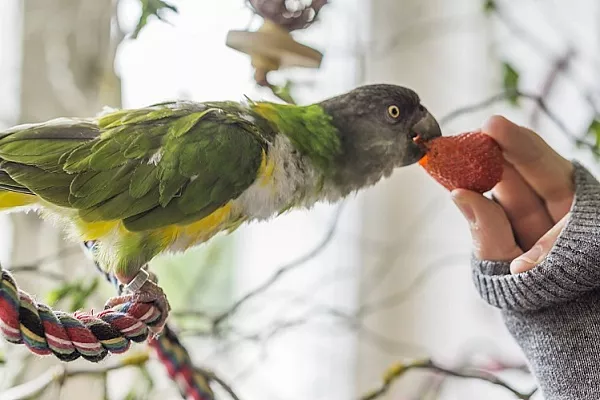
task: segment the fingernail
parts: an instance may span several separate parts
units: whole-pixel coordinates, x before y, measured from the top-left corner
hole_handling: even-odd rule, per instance
[[[530,250],[514,260],[511,264],[511,273],[515,274],[527,271],[531,269],[541,261],[543,257],[543,249],[541,245],[536,245]]]
[[[453,193],[452,195],[452,199],[466,219],[467,219],[470,224],[474,224],[476,221],[475,215],[473,209],[469,204],[465,202]]]

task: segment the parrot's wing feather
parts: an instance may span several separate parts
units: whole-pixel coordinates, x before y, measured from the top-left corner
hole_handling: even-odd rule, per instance
[[[112,141],[119,142],[119,146],[106,144],[103,159],[108,159],[116,167],[132,169],[115,176],[112,187],[117,194],[111,193],[110,197],[103,191],[101,199],[94,195],[94,205],[81,210],[82,219],[90,221],[113,219],[123,219],[125,227],[132,231],[155,229],[173,224],[183,224],[206,216],[236,198],[253,183],[257,176],[261,161],[263,146],[252,125],[238,114],[229,112],[225,109],[204,107],[183,113],[177,110],[176,115],[169,117],[163,108],[148,120],[142,122],[141,115],[122,115],[123,126],[110,120],[110,127],[130,126],[124,132],[137,131],[145,133],[123,138],[124,133],[117,133]],[[118,158],[115,154],[117,146],[120,150]],[[121,175],[124,181],[119,183]]]
[[[69,186],[74,177],[66,174],[62,167],[64,156],[74,151],[81,146],[99,137],[101,132],[97,125],[93,121],[77,119],[68,119],[61,118],[38,124],[20,125],[0,134],[0,170],[4,171],[0,182],[2,189],[36,194],[45,200],[60,206],[69,207]]]
[[[6,190],[26,194],[34,194],[30,190],[20,184],[10,177],[10,175],[4,171],[0,171],[0,190]]]
[[[131,230],[143,230],[176,223],[184,223],[203,218],[237,197],[254,182],[258,174],[262,158],[262,147],[257,137],[240,128],[239,124],[214,121],[207,121],[196,128],[202,130],[201,134],[194,132],[165,144],[164,154],[158,165],[157,179],[159,183],[159,204],[146,212],[125,219],[125,226]]]
[[[82,121],[34,125],[0,136],[0,167],[7,175],[7,179],[0,177],[0,185],[9,186],[15,184],[57,205],[78,209],[80,216],[85,222],[123,220],[125,227],[132,231],[155,229],[173,224],[184,224],[204,217],[236,198],[255,181],[267,145],[257,127],[244,118],[237,104],[228,109],[225,103],[213,106],[196,103],[165,103],[142,109],[117,111],[101,117],[93,123]]]

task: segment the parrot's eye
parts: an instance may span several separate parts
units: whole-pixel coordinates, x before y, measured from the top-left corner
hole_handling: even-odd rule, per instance
[[[390,105],[387,110],[389,117],[390,117],[395,120],[400,116],[400,110],[398,106],[394,105]]]

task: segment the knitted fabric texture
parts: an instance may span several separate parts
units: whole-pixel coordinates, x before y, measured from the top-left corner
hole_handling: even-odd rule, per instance
[[[511,276],[508,262],[472,259],[473,281],[482,298],[491,305],[501,309],[507,327],[524,352],[546,399],[551,400],[597,400],[600,395],[600,183],[580,164],[573,161],[575,194],[567,223],[547,257],[532,270]]]

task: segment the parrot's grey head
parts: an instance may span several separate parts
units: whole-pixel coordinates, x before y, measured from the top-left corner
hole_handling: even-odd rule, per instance
[[[427,140],[441,135],[441,130],[436,120],[421,103],[418,95],[413,90],[400,86],[384,84],[376,84],[359,87],[345,94],[324,101],[320,104],[333,119],[333,123],[339,131],[342,145],[342,152],[338,161],[340,183],[350,186],[361,187],[374,183],[383,177],[390,175],[394,168],[414,164],[424,156],[424,149],[414,139]]]

